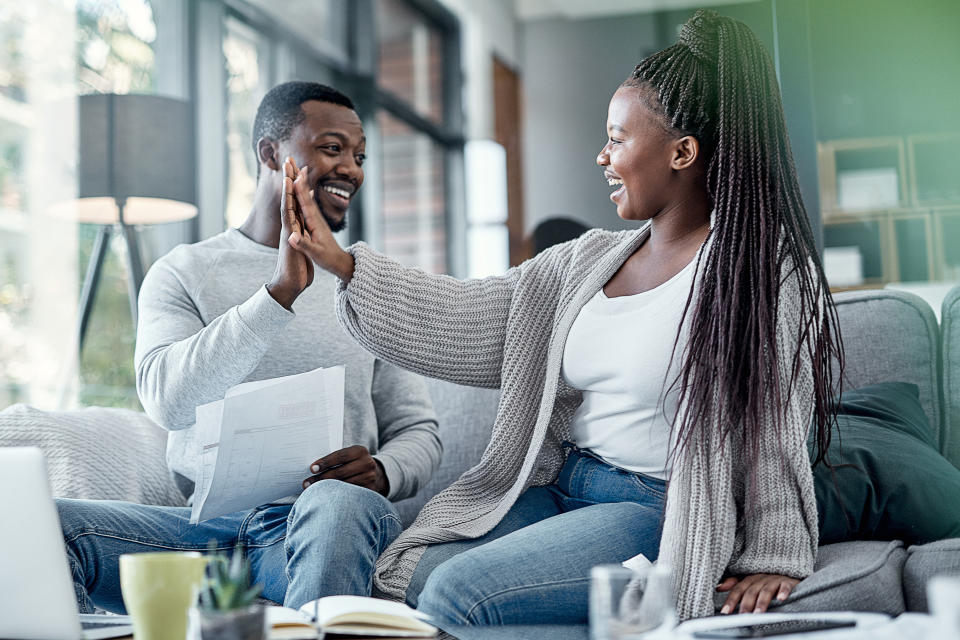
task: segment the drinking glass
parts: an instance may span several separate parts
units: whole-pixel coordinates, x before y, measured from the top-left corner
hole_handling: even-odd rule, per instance
[[[637,572],[617,564],[608,564],[592,567],[591,580],[589,608],[590,640],[615,640],[652,639],[660,635],[667,635],[676,625],[676,609],[673,592],[671,571],[667,568],[654,565],[646,572],[646,584],[643,590],[636,589],[630,582],[641,577]]]

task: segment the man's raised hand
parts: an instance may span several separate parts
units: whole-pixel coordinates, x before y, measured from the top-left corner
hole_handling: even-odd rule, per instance
[[[292,233],[300,233],[303,226],[297,210],[297,201],[294,195],[294,178],[297,177],[292,159],[288,158],[284,165],[283,186],[280,211],[281,225],[278,260],[273,277],[267,285],[267,289],[271,296],[289,310],[298,296],[312,283],[314,276],[314,264],[307,255],[294,249],[288,241]]]

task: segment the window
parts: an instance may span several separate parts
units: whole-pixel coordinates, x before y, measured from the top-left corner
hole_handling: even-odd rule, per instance
[[[378,65],[377,74],[379,87],[391,93],[414,109],[417,114],[437,123],[443,123],[443,41],[442,32],[430,24],[409,5],[393,0],[381,0],[376,2],[377,56]]]
[[[82,0],[77,6],[77,93],[153,93],[155,89],[155,61],[152,46],[157,34],[151,5],[145,0]],[[139,409],[133,364],[135,329],[131,312],[125,263],[126,249],[120,234],[113,234],[103,267],[82,350],[80,354],[78,401],[82,405],[118,406]],[[78,230],[78,250],[76,271],[81,281],[87,268],[98,230],[98,225],[80,224]],[[79,286],[74,299],[80,296]]]
[[[291,32],[325,55],[346,63],[349,58],[349,42],[348,19],[350,13],[349,0],[287,0],[281,4],[271,0],[251,0],[251,4],[261,9],[275,19],[282,29]]]
[[[79,0],[76,4],[44,5],[42,11],[35,4],[0,0],[0,177],[0,377],[0,405],[22,401],[47,408],[87,404],[139,407],[134,388],[133,359],[134,333],[126,284],[122,245],[111,247],[104,266],[82,356],[78,360],[77,299],[97,228],[74,219],[53,217],[54,205],[76,198],[77,95],[96,93],[154,93],[156,83],[153,44],[157,34],[152,8],[147,0]],[[57,233],[35,233],[36,228],[55,229]]]
[[[462,178],[451,162],[451,155],[462,156],[463,143],[456,114],[457,92],[454,88],[459,67],[456,24],[446,19],[443,12],[429,13],[422,3],[405,3],[398,0],[378,0],[375,4],[377,121],[380,139],[382,180],[380,234],[380,248],[402,262],[440,273],[464,271],[451,263],[449,249],[454,242],[451,231],[456,208],[450,193],[450,183]]]
[[[383,174],[383,241],[385,253],[404,263],[419,266],[436,273],[446,272],[447,267],[446,244],[446,203],[444,183],[444,150],[426,135],[415,130],[385,111],[381,111],[377,117],[381,135]]]
[[[151,94],[193,100],[200,217],[182,225],[152,225],[139,230],[144,267],[178,243],[204,238],[242,222],[251,208],[257,166],[251,138],[255,110],[264,93],[277,82],[293,79],[323,82],[342,89],[354,99],[371,137],[368,182],[351,216],[350,239],[373,239],[377,246],[434,272],[453,271],[450,247],[466,244],[451,231],[462,189],[458,163],[463,144],[458,106],[458,26],[437,0],[292,0],[281,5],[269,0],[85,0],[39,5],[21,0],[0,0],[0,408],[19,401],[50,409],[94,404],[138,409],[133,362],[135,331],[130,307],[125,246],[116,233],[109,244],[82,351],[78,350],[79,297],[99,227],[77,218],[52,218],[55,205],[75,201],[79,190],[77,158],[79,145],[78,96],[94,94]]]
[[[225,220],[228,227],[240,226],[249,213],[256,188],[257,162],[253,152],[252,129],[257,106],[270,85],[268,48],[262,37],[255,30],[233,17],[228,17],[225,23],[225,33],[223,41],[223,54],[226,67],[227,119],[226,127],[227,157],[227,187]]]

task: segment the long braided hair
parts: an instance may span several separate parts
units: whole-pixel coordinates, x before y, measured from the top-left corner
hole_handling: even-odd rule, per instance
[[[676,44],[645,59],[623,84],[637,88],[642,99],[675,133],[696,137],[708,159],[707,185],[714,207],[710,252],[702,252],[696,269],[701,279],[697,301],[690,294],[683,314],[689,323],[689,335],[676,381],[670,386],[679,386],[679,405],[688,407],[675,428],[674,457],[718,420],[723,431],[743,441],[749,470],[765,444],[763,421],[785,419],[787,397],[801,366],[811,366],[814,391],[815,464],[825,460],[835,416],[833,360],[837,362],[837,393],[844,365],[837,313],[832,301],[802,199],[789,143],[777,80],[770,57],[747,25],[702,9],[683,25]],[[791,343],[798,345],[794,353],[780,353],[777,325],[781,283],[794,278],[799,313]]]

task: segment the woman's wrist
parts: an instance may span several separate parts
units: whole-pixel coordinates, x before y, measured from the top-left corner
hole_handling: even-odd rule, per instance
[[[355,261],[353,255],[346,251],[340,249],[334,264],[332,271],[336,276],[346,284],[350,282],[354,273],[355,265]]]

